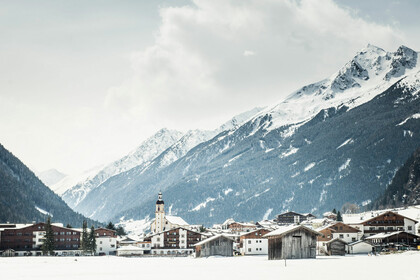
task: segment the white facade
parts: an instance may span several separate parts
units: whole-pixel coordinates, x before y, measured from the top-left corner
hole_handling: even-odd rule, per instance
[[[262,239],[243,239],[243,245],[240,251],[244,255],[267,255],[268,253],[268,239],[264,238],[260,238]]]
[[[359,233],[357,232],[353,233],[332,233],[332,239],[340,239],[346,242],[346,243],[350,243],[358,241],[360,239],[359,237]]]
[[[364,241],[360,241],[348,245],[347,248],[347,253],[350,254],[367,254],[373,251],[373,246],[370,244]]]
[[[98,236],[100,237],[96,237],[96,246],[97,244],[96,253],[99,254],[112,255],[116,253],[117,245],[117,239],[116,237],[104,236]]]

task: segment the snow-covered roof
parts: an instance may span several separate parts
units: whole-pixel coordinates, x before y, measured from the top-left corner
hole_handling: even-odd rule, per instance
[[[124,246],[117,249],[117,251],[142,251],[145,249],[132,245],[126,245],[128,246]]]
[[[213,240],[217,239],[221,237],[223,237],[230,240],[235,241],[232,238],[223,234],[218,234],[220,235],[216,235],[212,237],[205,239],[195,244],[195,246],[201,246],[201,245],[209,242]]]
[[[328,243],[326,244],[331,243],[336,241],[341,242],[345,244],[349,244],[347,242],[339,238],[336,238],[331,240],[325,243]]]
[[[390,237],[394,235],[402,233],[404,231],[398,231],[396,232],[390,232],[384,233],[384,232],[376,234],[372,236],[366,237],[366,239],[382,239]]]
[[[295,230],[301,228],[305,229],[317,235],[321,235],[320,233],[305,226],[301,225],[289,225],[287,226],[282,226],[275,230],[265,235],[264,236],[264,237],[275,236],[280,236],[286,234]]]
[[[190,225],[187,222],[180,217],[176,216],[165,216],[166,220],[172,224],[177,225]]]
[[[374,211],[370,211],[357,214],[344,214],[342,215],[343,219],[344,224],[358,224],[363,223],[371,219],[375,218],[388,212],[391,212],[417,222],[419,221],[418,218],[420,218],[420,208],[412,208],[411,211],[406,209],[389,209]],[[410,214],[410,216],[406,216],[405,213]]]
[[[235,222],[235,220],[231,218],[227,219],[222,225],[227,225],[231,224]]]
[[[364,240],[357,240],[359,241],[355,241],[351,243],[348,243],[348,246],[352,246],[360,243],[365,243],[370,245],[372,245]]]

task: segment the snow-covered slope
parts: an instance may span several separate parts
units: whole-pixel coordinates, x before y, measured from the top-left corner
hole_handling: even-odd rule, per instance
[[[59,182],[56,189],[63,193],[62,197],[72,208],[76,207],[81,200],[93,189],[97,187],[109,178],[115,175],[140,165],[146,165],[153,159],[177,141],[182,136],[182,132],[174,130],[162,129],[146,140],[137,148],[122,158],[102,168],[93,170],[89,172],[82,174],[82,181],[78,181],[74,186],[74,180],[65,178],[62,182]],[[65,186],[68,186],[67,191]],[[80,178],[77,175],[76,178]]]
[[[337,72],[330,77],[319,82],[305,86],[293,93],[283,101],[273,107],[261,112],[255,119],[257,120],[269,115],[271,120],[265,124],[267,130],[272,130],[285,125],[296,124],[301,124],[311,119],[323,109],[342,106],[353,108],[367,102],[388,88],[398,80],[406,76],[405,80],[408,80],[417,75],[419,69],[417,59],[418,53],[404,46],[399,47],[396,52],[387,52],[382,49],[372,45],[369,45],[356,54],[356,56]]]
[[[51,169],[37,173],[36,174],[37,176],[45,185],[50,187],[51,186],[55,184],[61,180],[65,177],[66,177],[66,174],[64,174],[55,169]]]

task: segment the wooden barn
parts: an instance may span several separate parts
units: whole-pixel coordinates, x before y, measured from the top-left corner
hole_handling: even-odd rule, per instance
[[[346,252],[346,248],[347,242],[344,241],[344,240],[337,238],[331,240],[326,243],[327,249],[327,254],[331,256],[344,256]]]
[[[217,235],[206,239],[202,241],[195,244],[196,250],[196,257],[223,256],[233,256],[233,244],[234,240],[222,234],[221,235]]]
[[[291,259],[316,258],[316,241],[317,237],[320,233],[302,225],[292,225],[290,226],[285,226],[281,227],[276,230],[269,233],[264,236],[268,238],[268,260]]]

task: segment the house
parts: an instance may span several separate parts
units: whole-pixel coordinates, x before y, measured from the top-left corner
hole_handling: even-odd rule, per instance
[[[386,233],[391,232],[404,231],[415,235],[415,226],[418,221],[415,220],[392,211],[386,211],[382,213],[369,212],[365,213],[356,215],[343,215],[344,223],[349,225],[355,228],[360,230],[360,237],[366,238],[380,233]]]
[[[268,238],[268,260],[289,259],[316,258],[316,238],[320,233],[302,225],[291,225],[287,226],[283,226],[263,236]]]
[[[117,243],[117,238],[116,231],[114,230],[103,228],[97,228],[96,230],[95,228],[96,242],[96,253],[99,255],[116,255]]]
[[[364,240],[361,240],[347,244],[347,253],[350,254],[367,254],[373,251],[373,245],[368,242]]]
[[[338,238],[326,242],[326,246],[327,250],[326,251],[327,255],[332,256],[344,256],[346,252],[346,248],[347,244],[348,243],[343,240]]]
[[[227,236],[220,234],[222,235],[217,235],[206,239],[202,241],[195,244],[196,253],[196,257],[223,256],[233,256],[233,244],[234,240]]]
[[[180,227],[177,228],[150,235],[145,237],[144,241],[151,243],[151,254],[156,255],[185,255],[192,254],[195,250],[195,244],[200,241],[207,237],[200,233]]]
[[[332,212],[325,212],[323,215],[323,217],[331,220],[336,220],[337,218],[337,214]]]
[[[268,254],[268,241],[267,237],[264,237],[264,235],[272,231],[267,229],[262,228],[251,232],[242,234],[240,237],[240,251],[242,255],[264,255]]]
[[[380,233],[370,236],[365,239],[370,242],[374,246],[376,251],[380,251],[383,249],[402,249],[410,247],[417,248],[418,245],[420,245],[420,237],[414,234],[406,232],[400,231],[396,231],[398,232]]]
[[[255,224],[249,223],[237,222],[233,222],[228,225],[227,228],[230,232],[235,233],[249,232],[257,229],[257,227]]]
[[[298,224],[304,221],[314,219],[312,218],[316,218],[315,216],[309,213],[303,214],[301,214],[291,211],[277,215],[276,218],[276,222],[281,225],[294,224]]]
[[[341,222],[336,222],[336,223],[329,225],[323,227],[317,230],[321,235],[317,237],[317,251],[318,255],[323,255],[328,254],[328,250],[327,246],[328,242],[335,239],[339,239],[347,243],[355,242],[359,240],[359,236],[360,230],[352,227]]]
[[[42,251],[41,248],[45,238],[45,232],[46,223],[38,223],[36,224],[22,225],[14,227],[3,228],[1,232],[0,250],[4,250],[11,249],[15,250],[17,255],[41,255]],[[77,230],[63,227],[62,224],[52,224],[51,226],[54,234],[55,250],[56,254],[61,255],[72,255],[80,253],[79,247],[80,245],[81,232]]]

